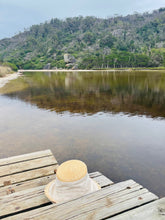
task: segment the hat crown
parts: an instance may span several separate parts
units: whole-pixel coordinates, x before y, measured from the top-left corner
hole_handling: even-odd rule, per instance
[[[79,160],[70,160],[63,163],[58,167],[56,175],[59,180],[63,182],[72,182],[77,181],[83,178],[87,173],[87,167],[85,163]]]

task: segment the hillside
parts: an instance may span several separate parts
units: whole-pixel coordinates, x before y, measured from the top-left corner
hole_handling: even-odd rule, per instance
[[[59,68],[80,68],[84,69],[97,68],[122,67],[152,67],[165,66],[165,8],[161,8],[150,13],[146,13],[140,14],[136,13],[132,15],[114,17],[105,19],[93,17],[81,17],[67,18],[66,20],[52,19],[48,22],[38,25],[34,25],[27,30],[14,36],[14,37],[0,40],[0,62],[9,62],[17,65],[18,68],[28,69]]]

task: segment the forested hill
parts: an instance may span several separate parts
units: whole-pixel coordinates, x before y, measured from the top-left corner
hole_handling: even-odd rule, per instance
[[[0,62],[8,62],[16,64],[18,68],[31,69],[56,68],[98,68],[121,67],[148,67],[165,66],[165,8],[161,8],[150,13],[145,13],[141,14],[135,13],[133,15],[121,16],[106,19],[93,17],[80,17],[67,18],[66,20],[52,19],[48,22],[38,25],[34,25],[27,30],[14,36],[14,37],[0,40]]]

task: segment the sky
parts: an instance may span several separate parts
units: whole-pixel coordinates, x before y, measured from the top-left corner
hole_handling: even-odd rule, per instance
[[[106,18],[116,15],[123,15],[132,14],[135,12],[143,13],[141,12],[150,12],[161,7],[165,7],[165,0],[67,0],[7,0],[0,0],[0,39],[12,36],[29,27],[34,24],[42,23],[53,18],[59,18],[64,19],[68,17],[72,17],[81,15],[86,17],[87,15]]]

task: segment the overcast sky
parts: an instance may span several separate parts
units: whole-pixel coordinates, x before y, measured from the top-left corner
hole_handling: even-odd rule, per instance
[[[55,17],[60,18],[72,17],[81,15],[85,16],[90,15],[98,17],[103,17],[105,18],[116,14],[123,15],[131,14],[135,12],[143,12],[147,11],[149,12],[153,10],[161,7],[165,7],[165,0],[0,0],[0,39],[12,36],[20,31],[22,31],[27,28],[34,24],[38,24]]]

